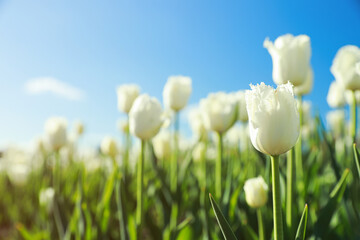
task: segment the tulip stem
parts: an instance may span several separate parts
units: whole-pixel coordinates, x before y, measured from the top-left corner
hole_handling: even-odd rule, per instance
[[[274,239],[277,240],[282,240],[283,238],[283,229],[281,207],[281,191],[280,187],[279,168],[279,156],[271,156],[272,174],[273,205],[273,209],[274,231]]]
[[[137,239],[141,239],[142,226],[143,212],[143,174],[144,156],[145,144],[145,140],[141,140],[141,149],[140,158],[138,162],[137,169],[137,203],[136,214],[137,234]]]
[[[265,240],[265,234],[264,229],[263,220],[260,208],[259,208],[255,211],[257,211],[258,224],[259,240]]]
[[[296,172],[298,175],[298,180],[299,178],[298,184],[299,190],[300,192],[304,192],[304,194],[307,194],[303,191],[304,187],[303,174],[302,155],[302,140],[301,131],[303,123],[303,114],[302,101],[302,97],[300,94],[298,97],[299,103],[298,108],[299,106],[299,114],[300,126],[300,130],[298,140],[295,146],[295,150],[296,166]]]
[[[125,132],[125,141],[126,147],[124,160],[123,169],[123,173],[124,179],[126,182],[126,177],[128,173],[129,158],[129,154],[131,146],[131,141],[129,129],[129,116],[127,116],[127,126],[128,126]]]
[[[222,153],[223,149],[222,142],[222,134],[219,132],[217,132],[218,138],[218,144],[216,164],[216,170],[215,168],[216,173],[215,180],[215,184],[216,190],[215,188],[216,197],[218,200],[219,202],[221,198],[222,189],[221,182],[221,175],[222,169],[221,171],[222,163]]]
[[[357,118],[357,107],[355,91],[352,91],[352,96],[351,113],[351,135],[353,143],[357,142],[356,141],[356,136]]]
[[[178,144],[179,122],[179,112],[176,112],[175,115],[174,123],[173,144],[173,151],[170,168],[171,178],[170,186],[174,198],[171,210],[170,227],[170,231],[171,239],[174,239],[176,234],[175,235],[175,230],[177,226],[178,207],[177,194],[177,186],[178,182],[177,178],[178,160]]]
[[[292,147],[287,153],[287,186],[286,211],[286,221],[289,231],[290,229],[291,237],[293,233],[293,216],[292,205],[294,193],[293,191],[294,187],[293,188],[294,182],[294,162],[293,153],[294,151]]]

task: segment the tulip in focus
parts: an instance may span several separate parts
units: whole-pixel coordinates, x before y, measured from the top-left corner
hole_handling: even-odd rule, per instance
[[[276,90],[262,83],[255,86],[251,85],[251,90],[246,91],[246,101],[249,118],[249,125],[251,142],[258,151],[272,156],[276,156],[286,152],[294,146],[298,138],[300,129],[299,126],[299,114],[293,91],[293,87],[290,83],[279,85]]]
[[[49,147],[53,150],[57,151],[66,144],[67,140],[67,122],[65,118],[59,117],[51,117],[46,121],[45,126],[45,135],[46,141]]]
[[[128,114],[135,100],[139,95],[140,89],[137,85],[133,84],[126,84],[119,86],[117,89],[118,105],[118,109],[123,112],[127,114]]]
[[[307,35],[302,35],[294,36],[290,34],[286,34],[277,38],[274,43],[265,38],[264,47],[268,50],[272,58],[273,64],[273,78],[274,82],[278,85],[287,83],[289,81],[295,86],[300,86],[310,79],[312,80],[312,69],[310,63],[311,52],[310,39]]]
[[[335,76],[336,81],[340,83],[345,89],[350,90],[360,90],[360,76],[359,72],[360,56],[360,49],[356,46],[351,45],[347,45],[339,49],[333,61],[333,63],[330,69],[331,73]]]
[[[245,182],[244,187],[245,194],[246,198],[246,201],[249,206],[253,208],[257,208],[261,207],[265,205],[268,199],[267,197],[268,187],[264,180],[261,176],[258,177],[249,179]]]
[[[135,101],[129,113],[129,118],[130,132],[135,136],[143,140],[147,140],[155,136],[161,128],[163,121],[162,115],[163,111],[160,103],[157,99],[150,96],[146,94],[141,94]]]
[[[164,104],[167,108],[168,107],[177,112],[178,111],[184,108],[187,104],[189,98],[192,91],[192,82],[190,77],[182,76],[170,76],[168,79],[167,84],[166,82],[163,92],[163,96]]]

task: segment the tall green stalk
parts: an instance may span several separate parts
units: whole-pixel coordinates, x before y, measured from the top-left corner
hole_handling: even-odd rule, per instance
[[[302,100],[302,96],[300,95],[298,96],[299,104],[299,111],[300,127],[300,131],[298,140],[295,146],[296,167],[296,171],[298,175],[301,182],[299,182],[300,186],[304,187],[303,184],[303,173],[302,154],[302,141],[301,130],[303,123],[303,115]]]
[[[281,207],[281,191],[280,187],[279,168],[279,156],[271,156],[272,175],[273,205],[273,209],[274,231],[274,239],[277,240],[282,240],[283,238],[283,229]]]
[[[141,152],[139,161],[137,167],[137,202],[136,215],[137,235],[137,239],[141,239],[142,226],[143,214],[143,172],[144,158],[145,144],[145,140],[141,140]]]
[[[222,189],[221,179],[221,175],[222,169],[221,171],[222,163],[222,155],[223,149],[222,134],[218,132],[217,131],[218,139],[218,144],[216,164],[216,167],[215,172],[216,170],[215,177],[215,194],[218,201],[221,199]]]
[[[265,234],[263,220],[260,208],[259,208],[255,211],[257,211],[258,227],[259,236],[259,240],[265,240]]]
[[[352,91],[352,96],[351,113],[351,135],[353,143],[357,142],[356,141],[356,136],[357,118],[357,105],[356,100],[355,91]]]
[[[176,112],[175,115],[174,123],[173,142],[173,151],[170,168],[170,179],[171,177],[170,185],[171,191],[174,197],[174,201],[172,205],[171,213],[170,226],[170,231],[171,239],[175,239],[175,230],[177,226],[178,207],[177,194],[177,186],[178,182],[177,178],[178,164],[178,144],[179,122],[179,112]]]
[[[203,228],[204,240],[209,239],[208,221],[207,214],[206,202],[208,199],[207,200],[206,185],[206,179],[207,175],[206,170],[206,155],[207,143],[205,143],[205,150],[203,154],[202,152],[201,159],[201,169],[202,169],[201,173],[202,173],[200,181],[201,181],[201,204],[203,215]]]
[[[131,146],[131,139],[129,129],[129,116],[127,116],[127,126],[128,126],[125,133],[125,145],[126,143],[125,149],[126,147],[125,154],[123,168],[123,172],[124,180],[126,180],[126,177],[128,173],[129,165],[129,154]]]
[[[293,211],[292,211],[294,192],[294,181],[295,177],[294,172],[294,167],[293,148],[287,152],[287,187],[286,196],[287,194],[286,201],[286,222],[287,226],[290,231],[291,237],[293,234]]]

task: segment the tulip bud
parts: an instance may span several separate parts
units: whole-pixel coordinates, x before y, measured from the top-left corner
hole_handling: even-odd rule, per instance
[[[160,159],[164,160],[165,159],[169,159],[171,155],[171,136],[169,132],[167,131],[160,131],[160,133],[155,136],[152,141],[153,143],[154,152],[157,158]]]
[[[290,34],[286,34],[277,38],[273,44],[267,37],[264,42],[264,47],[268,49],[273,61],[273,78],[274,82],[278,85],[287,83],[289,81],[295,86],[299,86],[303,84],[307,80],[312,77],[312,70],[310,65],[311,49],[310,42],[310,38],[306,35],[294,36]]]
[[[53,207],[53,202],[55,194],[55,192],[53,188],[49,187],[50,188],[42,189],[40,190],[39,197],[39,203],[42,207],[46,208],[47,212],[51,212],[51,211]]]
[[[163,123],[162,115],[163,111],[160,102],[155,98],[153,98],[146,94],[142,94],[135,101],[129,113],[129,118],[130,132],[135,136],[143,140],[149,139],[155,136],[158,132]]]
[[[126,84],[122,85],[117,88],[118,106],[119,111],[121,111],[128,114],[133,104],[133,103],[138,96],[140,91],[140,89],[137,85],[133,84]]]
[[[311,72],[306,79],[303,84],[294,87],[294,91],[295,95],[300,96],[308,94],[312,91],[313,85],[313,72],[311,68]]]
[[[299,116],[297,105],[293,93],[293,87],[290,83],[279,85],[276,90],[262,83],[255,86],[250,84],[252,90],[247,90],[245,95],[248,114],[249,116],[249,128],[251,141],[254,147],[261,152],[273,156],[279,155],[286,152],[294,146],[298,138],[300,129]]]
[[[210,93],[207,98],[200,101],[200,105],[202,112],[206,128],[212,130],[216,132],[223,133],[227,131],[235,122],[237,118],[237,103],[231,95],[223,92],[216,93]]]
[[[46,121],[45,126],[45,137],[47,141],[47,143],[52,150],[58,150],[66,144],[67,140],[67,122],[65,118],[59,117],[51,117]]]
[[[329,89],[327,97],[327,101],[330,107],[336,108],[344,106],[346,102],[345,101],[345,90],[342,85],[338,82],[337,81],[333,81],[330,86]]]
[[[248,116],[246,108],[245,93],[245,91],[239,91],[235,93],[233,93],[233,96],[238,105],[238,120],[242,122],[247,122],[248,120]]]
[[[360,49],[356,46],[351,45],[347,45],[339,49],[333,61],[333,63],[330,69],[331,73],[335,76],[336,81],[340,83],[345,89],[350,90],[360,90],[360,75],[358,72],[360,61]]]
[[[192,82],[190,77],[180,76],[170,76],[168,79],[167,83],[165,85],[163,92],[163,97],[164,105],[174,110],[174,111],[178,111],[184,108],[187,104],[189,98],[192,91]]]
[[[265,205],[267,201],[267,197],[268,187],[264,180],[264,179],[260,176],[256,178],[252,178],[247,180],[244,185],[245,197],[246,195],[246,201],[249,206],[253,208],[257,208],[261,207]]]
[[[117,155],[118,151],[117,145],[115,140],[111,137],[109,136],[105,136],[107,137],[104,137],[101,143],[100,148],[102,153],[109,156],[113,158]]]
[[[206,137],[206,130],[203,117],[201,112],[200,109],[196,108],[191,110],[188,116],[189,116],[188,120],[192,131],[197,137]]]

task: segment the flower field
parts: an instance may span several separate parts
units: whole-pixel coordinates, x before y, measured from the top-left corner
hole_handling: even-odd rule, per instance
[[[230,93],[220,92],[210,93],[188,114],[192,137],[187,138],[179,122],[192,92],[192,79],[187,76],[170,76],[163,90],[163,102],[140,91],[140,87],[134,84],[125,84],[117,88],[118,110],[125,115],[127,120],[118,125],[121,142],[110,136],[105,136],[96,149],[81,149],[79,142],[87,130],[86,123],[78,121],[71,125],[63,117],[51,117],[45,122],[43,137],[34,143],[31,151],[13,147],[5,148],[0,154],[0,239],[105,239],[242,239],[246,240],[285,239],[360,239],[360,159],[357,144],[359,137],[357,125],[357,106],[360,102],[360,48],[349,45],[339,49],[330,68],[335,80],[329,87],[327,102],[334,109],[325,116],[321,116],[304,97],[313,90],[313,70],[311,64],[311,45],[309,36],[285,34],[272,42],[267,38],[263,44],[273,59],[273,78],[276,88],[262,83],[255,84],[244,90],[236,89]],[[349,109],[349,120],[345,117]]]

